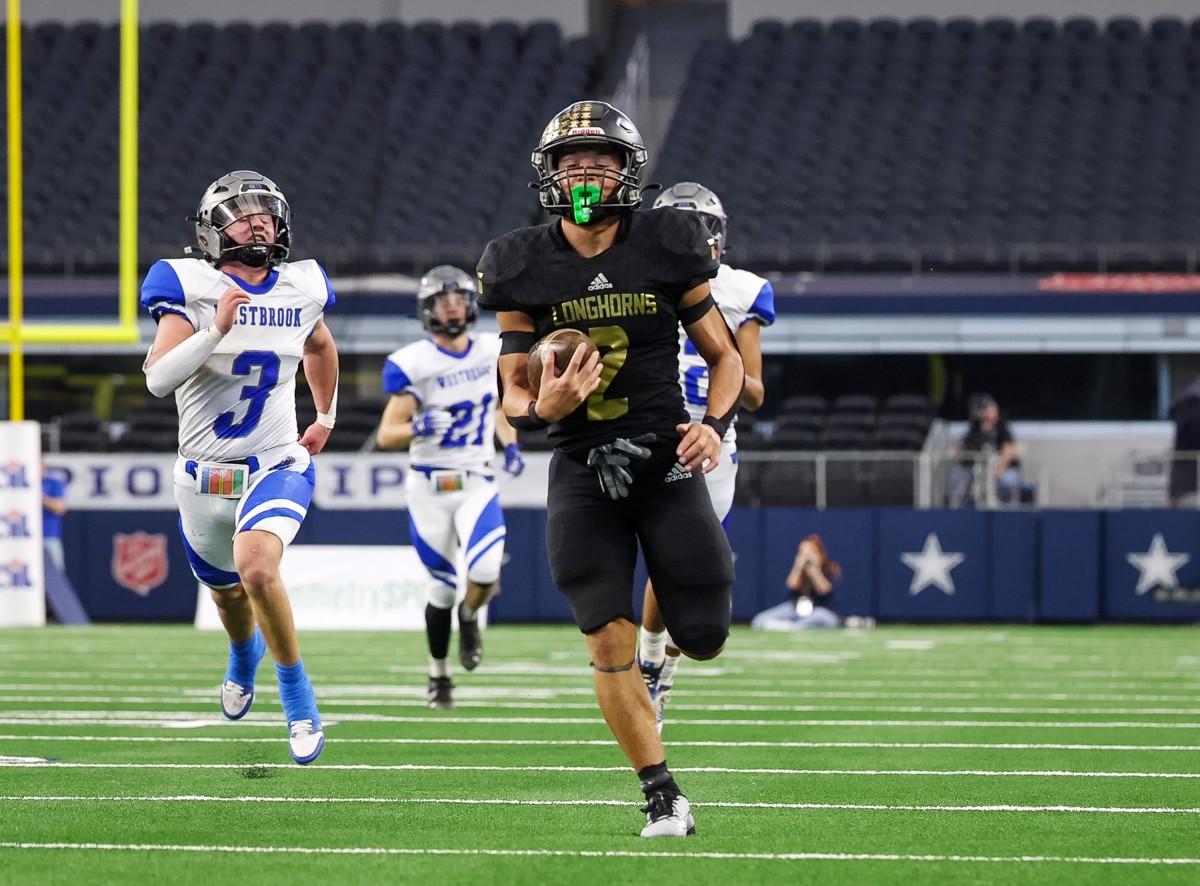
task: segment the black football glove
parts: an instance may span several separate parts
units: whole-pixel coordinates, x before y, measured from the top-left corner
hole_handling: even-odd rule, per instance
[[[652,451],[645,446],[657,441],[657,435],[651,433],[640,435],[631,439],[619,438],[590,450],[587,462],[588,466],[596,469],[602,489],[615,501],[628,496],[633,477],[627,468],[634,460],[640,461],[650,457]]]

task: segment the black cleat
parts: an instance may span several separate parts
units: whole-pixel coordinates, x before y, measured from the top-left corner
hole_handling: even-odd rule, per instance
[[[472,671],[479,665],[483,654],[481,632],[477,620],[467,620],[463,618],[463,611],[460,603],[459,611],[460,657],[462,665],[467,671]]]
[[[428,701],[430,708],[448,710],[453,709],[454,705],[451,694],[452,684],[450,677],[430,677],[428,687]]]

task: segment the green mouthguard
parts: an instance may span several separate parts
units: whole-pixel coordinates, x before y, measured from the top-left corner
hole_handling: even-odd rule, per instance
[[[598,186],[585,184],[572,188],[571,194],[575,224],[586,224],[591,221],[592,211],[592,206],[600,202],[602,192]]]

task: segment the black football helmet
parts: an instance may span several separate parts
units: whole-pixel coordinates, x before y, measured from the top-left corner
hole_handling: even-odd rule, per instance
[[[478,297],[479,291],[477,279],[463,270],[449,265],[441,265],[430,270],[420,280],[417,293],[418,315],[425,329],[430,333],[457,336],[466,331],[478,318]],[[438,320],[435,309],[437,298],[451,292],[461,293],[466,306],[465,321],[460,325],[447,325]]]
[[[187,219],[195,223],[196,237],[201,251],[208,260],[216,264],[227,261],[237,261],[253,267],[273,266],[286,259],[291,249],[290,208],[284,195],[273,181],[254,171],[238,170],[221,177],[210,185],[203,195],[195,215]],[[239,219],[259,214],[272,216],[275,221],[275,242],[236,243],[225,234],[226,227]]]
[[[617,186],[607,200],[591,208],[589,223],[634,209],[642,202],[640,176],[648,157],[641,135],[629,117],[618,109],[604,102],[589,100],[574,103],[558,113],[545,128],[531,159],[538,176],[537,188],[541,205],[552,214],[570,217],[574,210],[572,198],[559,183],[557,169],[558,159],[567,149],[590,146],[604,146],[614,150],[622,159],[620,172],[606,172],[603,177],[616,177]]]
[[[653,204],[653,209],[667,206],[698,212],[716,242],[719,254],[723,255],[726,249],[726,241],[728,218],[718,197],[712,190],[698,183],[689,181],[678,183],[663,191]]]

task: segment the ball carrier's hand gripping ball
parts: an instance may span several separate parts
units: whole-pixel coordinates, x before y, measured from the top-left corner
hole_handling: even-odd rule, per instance
[[[535,397],[539,394],[544,365],[549,358],[553,360],[556,376],[562,375],[566,369],[580,344],[584,344],[587,348],[583,357],[583,362],[587,361],[598,349],[595,343],[584,333],[572,328],[562,328],[552,332],[537,342],[529,353],[528,376],[531,390]]]

